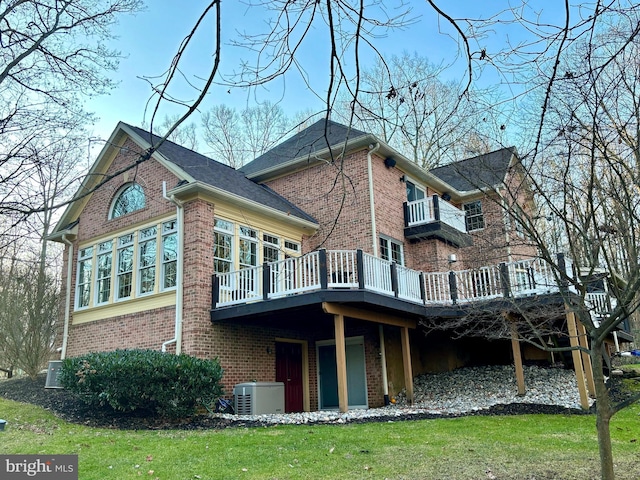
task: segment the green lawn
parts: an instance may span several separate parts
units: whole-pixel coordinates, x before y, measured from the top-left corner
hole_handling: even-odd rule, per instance
[[[90,428],[63,422],[41,408],[0,398],[0,417],[9,421],[6,430],[0,433],[0,454],[78,454],[81,479],[280,479],[489,479],[584,479],[597,478],[598,456],[595,429],[595,417],[534,415],[494,417],[478,417],[353,425],[287,426],[199,431],[124,431]],[[640,406],[636,405],[617,415],[611,424],[618,479],[640,479]]]

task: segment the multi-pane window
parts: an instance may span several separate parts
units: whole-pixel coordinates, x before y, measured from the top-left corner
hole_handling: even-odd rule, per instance
[[[301,250],[300,243],[284,239],[271,233],[267,233],[252,226],[242,225],[219,218],[214,218],[214,273],[221,274],[237,270],[248,270],[240,276],[248,282],[253,282],[253,277],[257,273],[247,273],[251,269],[263,263],[275,264],[270,269],[281,268],[278,262],[286,258],[285,253],[291,256],[297,256]]]
[[[392,239],[385,237],[380,237],[380,258],[386,260],[395,262],[400,265],[404,265],[403,249],[402,243],[396,241]]]
[[[233,231],[234,225],[226,220],[216,219],[214,221],[214,273],[226,273],[231,271],[233,266]]]
[[[118,238],[117,259],[117,270],[116,287],[117,299],[122,299],[131,297],[133,276],[134,236],[133,232]]]
[[[145,207],[145,197],[143,188],[139,184],[131,183],[121,189],[112,206],[110,213],[110,218],[117,218],[127,214],[141,209]]]
[[[167,289],[175,287],[177,284],[177,259],[178,255],[177,246],[178,241],[177,236],[177,224],[176,219],[162,224],[162,275],[163,281],[162,288]]]
[[[482,209],[482,205],[479,200],[470,203],[464,204],[465,218],[466,226],[466,230],[469,231],[477,230],[485,228],[484,218]]]
[[[290,241],[286,240],[285,241],[284,243],[285,249],[295,252],[299,252],[300,250],[300,244]]]
[[[258,234],[256,230],[249,227],[241,226],[240,229],[239,252],[239,263],[240,269],[249,268],[257,265],[258,257]]]
[[[156,267],[157,239],[157,227],[153,226],[139,231],[138,252],[138,292],[142,294],[153,292],[155,287]]]
[[[81,308],[104,305],[115,301],[126,300],[175,288],[177,283],[178,237],[177,221],[174,219],[122,234],[117,237],[79,249],[76,294],[76,308]]]
[[[79,251],[78,259],[77,282],[77,295],[76,308],[89,307],[92,276],[93,247],[87,247]]]
[[[98,244],[96,268],[96,303],[101,304],[109,302],[111,293],[111,281],[113,257],[113,241],[109,240]]]
[[[271,263],[272,262],[276,262],[280,260],[280,250],[279,245],[280,241],[279,238],[268,234],[263,234],[263,262]]]

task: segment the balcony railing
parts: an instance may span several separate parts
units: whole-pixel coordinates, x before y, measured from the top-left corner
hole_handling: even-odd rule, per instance
[[[434,196],[406,203],[406,226],[411,227],[433,223],[439,221],[451,227],[460,232],[466,233],[465,212],[434,195]]]
[[[558,292],[561,287],[552,267],[540,259],[531,259],[468,270],[444,272],[419,272],[356,250],[320,250],[298,257],[213,276],[212,304],[214,308],[272,299],[326,289],[350,289],[365,290],[398,298],[412,303],[428,305],[451,304],[496,299],[502,297],[519,297],[531,295]],[[566,265],[568,276],[571,271],[571,265]]]

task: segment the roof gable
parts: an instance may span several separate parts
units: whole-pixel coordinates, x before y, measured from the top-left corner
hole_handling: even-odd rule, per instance
[[[325,119],[321,119],[310,126],[299,132],[244,166],[240,169],[249,177],[255,174],[272,169],[296,159],[310,158],[319,153],[359,137],[368,136],[365,132]]]
[[[479,190],[487,188],[496,187],[504,184],[513,157],[517,155],[515,147],[509,147],[456,162],[430,170],[429,172],[453,187],[460,192]]]
[[[183,180],[199,182],[253,202],[272,208],[307,221],[316,222],[309,215],[277,194],[273,190],[249,180],[242,172],[168,140],[161,144],[157,151],[167,160],[177,166],[187,175]],[[137,127],[127,126],[150,144],[157,143],[161,138]]]
[[[231,197],[275,210],[284,215],[308,222],[316,223],[312,217],[267,187],[258,184],[250,180],[241,172],[203,155],[167,140],[161,144],[151,157],[172,171],[180,180],[179,184],[192,183],[202,184],[227,194]],[[88,173],[74,200],[67,207],[50,238],[56,239],[74,223],[81,213],[90,195],[80,195],[80,192],[90,191],[98,185],[95,179],[102,177],[94,174],[106,171],[113,157],[120,147],[123,138],[127,136],[140,146],[141,151],[146,151],[150,146],[158,143],[161,138],[143,129],[120,122]]]

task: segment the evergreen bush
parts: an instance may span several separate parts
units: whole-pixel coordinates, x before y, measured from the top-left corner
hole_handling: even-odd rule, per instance
[[[193,415],[200,405],[209,409],[222,394],[221,382],[223,371],[217,359],[207,360],[185,355],[174,355],[152,350],[131,349],[92,353],[79,357],[66,359],[63,363],[60,380],[63,387],[77,394],[89,404],[102,406],[107,405],[116,410],[126,412],[143,411],[169,418],[181,418]]]

